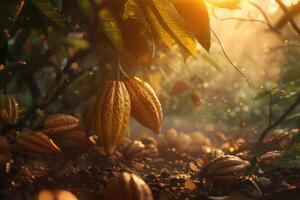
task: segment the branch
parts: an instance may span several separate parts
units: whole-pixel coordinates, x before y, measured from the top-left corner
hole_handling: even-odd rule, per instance
[[[296,3],[298,4],[293,5],[289,8],[288,9],[289,15],[290,17],[294,17],[299,14],[300,14],[300,2]],[[274,26],[276,29],[280,29],[284,27],[289,21],[289,20],[285,14],[284,16],[282,16]]]
[[[265,138],[269,132],[270,131],[274,129],[277,126],[283,122],[286,118],[300,103],[300,94],[298,94],[295,100],[285,112],[275,121],[266,128],[260,133],[260,137],[257,143],[257,146],[260,146]]]
[[[275,0],[276,2],[279,6],[286,16],[289,22],[296,33],[300,36],[300,29],[296,23],[293,18],[290,14],[288,8],[283,4],[281,0]]]
[[[279,33],[281,32],[276,29],[275,28],[272,24],[267,15],[265,11],[258,5],[252,2],[248,2],[251,3],[249,4],[255,7],[262,15],[265,20],[266,23],[270,30],[274,31],[273,32]]]

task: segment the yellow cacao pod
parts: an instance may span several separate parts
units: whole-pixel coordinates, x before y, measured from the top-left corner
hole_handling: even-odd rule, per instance
[[[95,128],[98,135],[101,141],[104,145],[105,150],[108,154],[112,154],[120,141],[125,134],[127,129],[130,116],[131,105],[129,95],[123,82],[110,80],[106,82],[104,86],[100,95],[96,98],[95,105],[95,112],[96,110],[95,119]]]
[[[61,151],[53,142],[47,135],[41,132],[22,131],[21,133],[17,135],[17,142],[20,147],[24,149],[33,153],[43,154],[47,154],[54,155],[61,153]]]
[[[7,138],[1,137],[0,138],[0,165],[7,163],[10,160],[11,156],[9,149],[9,145],[6,139]]]
[[[134,78],[127,79],[125,82],[126,87],[130,96],[132,106],[131,111],[132,116],[140,123],[154,132],[159,134],[161,130],[161,126],[163,115],[161,105],[154,91],[151,86],[147,83],[136,77],[132,77]]]
[[[51,135],[74,129],[75,128],[79,125],[79,121],[76,117],[69,115],[57,113],[58,114],[53,114],[48,116],[44,123],[43,133],[48,134],[46,135]]]
[[[3,121],[7,123],[15,124],[17,122],[19,115],[19,107],[17,102],[14,96],[8,95],[0,95],[0,116]]]
[[[105,200],[111,200],[115,199],[115,200],[119,199],[126,200],[153,200],[153,197],[150,189],[148,185],[139,177],[134,174],[126,172],[124,172],[114,179],[112,181],[108,187],[104,197]]]

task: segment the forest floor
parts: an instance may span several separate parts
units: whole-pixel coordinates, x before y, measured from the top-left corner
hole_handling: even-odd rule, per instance
[[[142,153],[138,151],[125,152],[125,146],[131,143],[129,139],[119,147],[116,153],[109,157],[105,155],[102,149],[95,147],[80,156],[76,155],[66,155],[55,157],[41,156],[25,153],[16,153],[14,156],[14,162],[9,174],[2,173],[1,183],[0,200],[31,200],[40,191],[45,189],[52,190],[61,189],[71,191],[80,200],[86,200],[103,199],[103,195],[111,179],[117,176],[124,171],[132,172],[140,176],[151,188],[154,198],[163,200],[166,199],[205,199],[237,199],[287,199],[299,199],[300,193],[300,171],[287,171],[280,169],[270,170],[264,177],[262,183],[267,182],[267,184],[258,183],[253,185],[251,179],[244,179],[231,184],[220,185],[215,187],[207,187],[203,181],[199,176],[199,173],[205,164],[210,158],[208,153],[195,154],[183,151],[179,151],[175,148],[168,148],[162,149],[157,148],[155,139],[152,137],[144,137],[139,140],[146,146]],[[284,177],[288,177],[293,183],[287,183]],[[233,152],[230,154],[237,154],[237,152]]]

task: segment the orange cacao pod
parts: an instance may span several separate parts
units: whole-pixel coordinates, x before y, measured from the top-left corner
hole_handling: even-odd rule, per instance
[[[154,91],[151,86],[147,83],[136,77],[134,77],[125,81],[125,84],[129,94],[132,105],[131,113],[136,120],[140,123],[154,132],[158,134],[161,130],[161,126],[163,115],[161,105]]]
[[[70,153],[79,153],[87,151],[88,149],[94,145],[94,143],[82,132],[78,130],[70,130],[63,133],[53,135],[52,139],[60,148],[63,152]]]
[[[126,172],[124,172],[114,179],[112,181],[108,187],[104,197],[105,200],[111,200],[115,199],[115,200],[119,199],[126,200],[153,200],[152,194],[150,189],[148,185],[139,177],[134,174]]]
[[[8,95],[0,95],[0,115],[1,119],[7,123],[9,123],[13,124],[17,122],[19,115],[19,107],[17,102],[14,96]]]
[[[178,95],[188,90],[189,89],[189,85],[187,81],[185,80],[180,80],[176,82],[173,86],[171,90],[170,94],[174,96]]]
[[[11,155],[9,149],[9,145],[6,139],[7,138],[1,137],[0,138],[0,165],[7,163],[10,159]]]
[[[79,125],[79,121],[76,117],[69,115],[57,113],[58,114],[53,114],[48,116],[44,123],[43,133],[50,135],[63,132],[64,131],[71,130],[75,128]]]
[[[112,154],[120,141],[125,134],[127,129],[130,116],[131,104],[128,92],[123,82],[110,80],[106,82],[104,86],[101,94],[96,98],[95,107],[96,114],[95,115],[95,128],[100,140],[104,145],[105,150],[108,154]]]
[[[196,91],[192,91],[190,95],[192,101],[195,106],[200,106],[201,105],[203,101],[198,92]]]
[[[39,132],[24,131],[17,135],[17,142],[20,146],[22,148],[31,152],[41,154],[48,154],[53,155],[61,153],[61,151],[45,133]]]
[[[226,156],[219,157],[207,164],[201,172],[200,175],[204,178],[210,179],[214,181],[223,182],[233,182],[237,180],[244,175],[245,170],[250,166],[250,162],[245,160],[243,160],[236,156],[224,155]]]

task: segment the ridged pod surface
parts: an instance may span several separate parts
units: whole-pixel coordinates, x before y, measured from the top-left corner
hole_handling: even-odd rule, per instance
[[[244,175],[245,170],[250,166],[250,162],[245,160],[239,159],[241,158],[234,156],[227,155],[220,157],[212,161],[204,167],[200,174],[201,177],[209,179],[216,181],[225,182],[232,182],[239,179],[240,177]]]
[[[147,83],[136,77],[131,78],[126,80],[125,84],[129,94],[132,106],[131,111],[132,116],[140,123],[144,126],[150,129],[155,133],[159,134],[161,130],[161,126],[163,115],[161,105],[152,87]]]
[[[69,115],[58,113],[57,114],[53,114],[48,116],[44,123],[43,132],[48,135],[56,134],[57,133],[62,133],[60,132],[71,130],[77,127],[79,123],[79,121],[76,117]]]
[[[14,124],[17,122],[19,115],[19,107],[17,102],[14,96],[8,95],[0,95],[0,115],[1,119],[7,123]]]
[[[59,154],[62,152],[61,151],[45,133],[39,132],[24,131],[17,135],[17,142],[20,147],[26,150],[34,153],[43,154],[47,154],[54,155]]]
[[[95,112],[96,110],[95,119],[95,128],[98,135],[101,141],[104,145],[105,150],[108,154],[112,154],[123,136],[124,136],[127,129],[130,116],[131,104],[129,95],[127,90],[123,82],[119,81],[110,80],[105,83],[101,93],[96,99],[95,104]]]
[[[152,194],[150,189],[148,185],[139,177],[134,174],[126,172],[124,172],[114,179],[112,181],[108,187],[104,197],[105,200],[111,200],[115,199],[115,200],[119,199],[126,200],[153,200]]]

